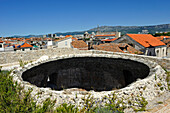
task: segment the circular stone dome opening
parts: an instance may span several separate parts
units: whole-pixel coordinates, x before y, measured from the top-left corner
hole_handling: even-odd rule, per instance
[[[70,88],[81,88],[87,90],[103,91],[107,91],[112,90],[116,88],[121,88],[125,87],[133,82],[138,78],[142,79],[148,76],[150,71],[149,67],[146,65],[142,63],[135,61],[124,59],[116,58],[94,57],[74,57],[76,58],[71,58],[56,60],[41,64],[30,69],[24,72],[23,71],[22,77],[24,81],[27,81],[39,87],[51,87],[52,89],[59,90]]]

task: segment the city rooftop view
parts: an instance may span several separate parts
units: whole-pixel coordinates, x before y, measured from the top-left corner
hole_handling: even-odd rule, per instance
[[[170,15],[169,0],[0,0],[0,91],[0,112],[5,113],[23,113],[27,112],[32,113],[125,113],[141,112],[150,113],[170,113],[170,22]]]

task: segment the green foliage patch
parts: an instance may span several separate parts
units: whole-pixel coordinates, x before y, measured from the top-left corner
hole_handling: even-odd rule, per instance
[[[21,87],[16,83],[14,84],[10,75],[9,77],[10,72],[8,71],[1,71],[0,74],[0,107],[0,113],[31,113],[29,112],[36,113],[41,113],[51,111],[52,106],[51,106],[52,104],[50,100],[46,100],[43,105],[43,107],[37,106],[36,105],[36,104],[32,99],[30,96],[31,90],[27,92],[23,92],[22,87]],[[21,92],[22,89],[22,94]]]

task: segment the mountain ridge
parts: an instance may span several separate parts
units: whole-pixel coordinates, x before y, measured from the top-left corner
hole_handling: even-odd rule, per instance
[[[64,33],[58,32],[52,34],[57,34],[58,36],[61,35],[77,35],[84,34],[85,31],[86,33],[86,31],[90,33],[98,31],[98,30],[102,32],[107,32],[116,31],[116,30],[122,33],[123,34],[129,33],[133,33],[137,34],[137,33],[142,31],[143,30],[148,30],[150,34],[151,32],[153,35],[156,31],[159,32],[170,32],[170,24],[158,24],[160,25],[155,25],[139,26],[102,26],[94,28],[87,30],[81,31],[65,32]],[[28,35],[26,36],[16,36],[19,37],[24,37],[28,38],[32,36],[36,37],[40,37],[44,35]]]

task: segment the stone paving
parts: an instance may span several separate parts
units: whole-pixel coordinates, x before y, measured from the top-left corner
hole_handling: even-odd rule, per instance
[[[165,92],[164,94],[160,95],[160,96],[155,98],[154,100],[150,101],[148,105],[147,106],[147,110],[149,111],[145,112],[140,112],[143,113],[170,113],[170,92]]]
[[[149,101],[148,102],[147,108],[146,106],[147,111],[143,111],[137,112],[137,113],[170,113],[170,91],[168,91],[163,94],[159,96],[154,98],[153,100]],[[136,113],[136,112],[132,111],[134,110],[130,108],[131,109],[127,109],[123,112],[128,113]]]

